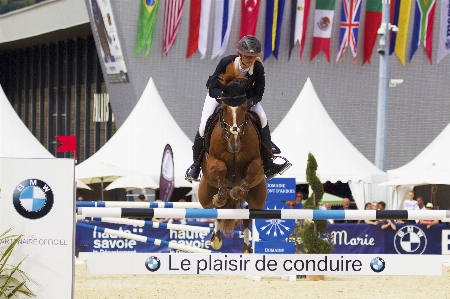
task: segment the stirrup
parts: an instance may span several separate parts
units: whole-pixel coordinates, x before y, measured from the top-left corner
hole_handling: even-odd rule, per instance
[[[270,180],[275,177],[279,174],[281,175],[282,174],[289,169],[292,165],[287,159],[281,156],[277,156],[273,158],[271,158],[271,162],[272,167],[270,167],[264,172],[268,180]],[[279,164],[272,162],[278,157],[284,160],[286,162],[283,164]],[[282,167],[277,171],[273,169],[273,165],[275,165],[278,167]]]
[[[281,156],[275,156],[274,161],[276,158],[280,158],[284,160],[285,162],[285,166],[279,171],[281,172],[277,172],[281,175],[285,173],[283,172],[286,172],[292,165],[292,163],[288,161],[285,157]],[[281,165],[283,165],[282,163]]]

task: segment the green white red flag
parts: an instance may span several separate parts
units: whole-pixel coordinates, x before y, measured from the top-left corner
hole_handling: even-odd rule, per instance
[[[311,54],[311,61],[320,51],[324,52],[324,53],[328,61],[330,61],[330,43],[333,20],[334,18],[335,0],[317,0],[316,3],[315,15],[313,35],[313,42]]]

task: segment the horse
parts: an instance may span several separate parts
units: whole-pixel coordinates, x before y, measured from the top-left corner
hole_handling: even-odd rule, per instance
[[[219,76],[223,89],[222,102],[218,113],[219,117],[211,132],[209,146],[206,150],[202,160],[203,175],[200,182],[198,194],[200,202],[203,208],[215,208],[242,209],[245,201],[249,205],[245,208],[261,210],[266,202],[267,188],[260,152],[260,139],[257,125],[253,122],[251,114],[248,110],[246,95],[245,91],[247,87],[246,77],[239,76],[234,64],[230,64],[227,68],[225,73]],[[214,231],[211,235],[211,247],[217,251],[222,245],[221,229],[225,237],[231,236],[236,223],[241,220],[225,219],[216,219]],[[249,238],[250,219],[244,219],[244,243],[242,253],[253,253]],[[253,116],[253,120],[258,117]]]

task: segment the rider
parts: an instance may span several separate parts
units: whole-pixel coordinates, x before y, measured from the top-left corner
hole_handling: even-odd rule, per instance
[[[203,108],[200,125],[194,141],[193,150],[193,158],[194,162],[186,172],[186,180],[190,181],[198,179],[201,168],[201,154],[203,147],[203,142],[207,120],[221,102],[222,91],[219,79],[220,74],[225,73],[227,65],[234,63],[242,76],[246,76],[250,82],[247,92],[247,102],[251,111],[255,112],[259,116],[263,131],[262,141],[269,151],[272,149],[271,137],[268,123],[266,115],[260,103],[265,90],[265,74],[263,64],[259,56],[262,54],[261,47],[261,43],[256,37],[248,35],[244,37],[239,41],[237,51],[240,55],[232,55],[222,58],[216,68],[215,72],[209,78],[206,85],[209,91],[206,97]],[[271,179],[281,172],[290,167],[290,163],[278,164],[274,163],[271,155],[268,151],[263,149],[261,153],[264,168],[264,172],[267,178]]]

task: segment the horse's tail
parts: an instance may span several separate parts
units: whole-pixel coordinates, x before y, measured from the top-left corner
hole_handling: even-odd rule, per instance
[[[225,237],[231,237],[233,236],[236,224],[242,222],[242,220],[230,219],[223,219],[221,220],[220,221],[220,227],[222,232]],[[243,202],[237,200],[229,199],[225,205],[224,204],[223,208],[228,209],[242,209],[243,207]]]

